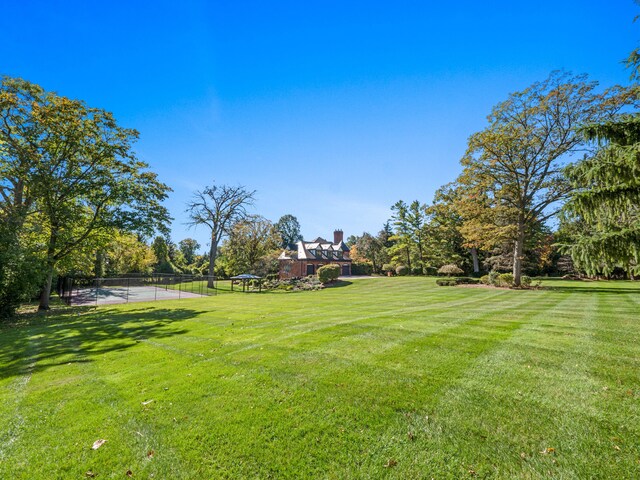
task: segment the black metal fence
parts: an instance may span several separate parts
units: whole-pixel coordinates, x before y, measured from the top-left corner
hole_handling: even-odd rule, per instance
[[[148,275],[130,275],[115,277],[103,278],[59,277],[57,285],[57,293],[64,302],[70,305],[98,305],[182,299],[216,295],[217,287],[217,278],[208,276],[159,274],[152,274]]]

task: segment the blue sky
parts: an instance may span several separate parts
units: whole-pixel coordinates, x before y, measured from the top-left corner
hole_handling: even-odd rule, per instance
[[[639,25],[632,23],[640,8],[630,0],[510,2],[370,2],[221,2],[116,2],[4,0],[0,20],[0,74],[22,77],[64,95],[85,100],[89,105],[113,111],[123,126],[137,128],[141,135],[135,151],[174,190],[166,204],[175,218],[172,229],[175,242],[190,235],[206,245],[206,230],[187,230],[184,206],[193,191],[213,182],[239,184],[258,191],[255,211],[274,221],[288,212],[298,217],[305,237],[329,236],[334,228],[342,228],[347,235],[378,231],[390,214],[389,206],[399,199],[430,202],[437,187],[455,179],[468,136],[483,128],[492,105],[557,69],[588,74],[604,86],[628,82],[628,73],[620,63],[638,43]]]

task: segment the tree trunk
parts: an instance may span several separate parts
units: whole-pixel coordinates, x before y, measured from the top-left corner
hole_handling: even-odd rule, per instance
[[[521,274],[522,266],[524,242],[524,222],[521,220],[519,220],[517,228],[517,235],[514,247],[513,262],[513,268],[514,286],[518,287],[521,283]]]
[[[422,274],[424,274],[424,264],[423,257],[422,244],[420,240],[417,244],[419,253],[419,258],[420,264],[419,264],[421,271]],[[409,273],[412,274],[411,270]]]
[[[40,295],[38,310],[42,311],[51,309],[49,303],[51,291],[53,272],[53,265],[49,265],[42,291]]]
[[[94,269],[95,277],[100,278],[104,277],[104,252],[101,250],[97,250],[94,265]]]
[[[474,246],[470,251],[472,257],[473,265],[473,272],[475,273],[479,273],[479,262],[478,257],[477,250]]]
[[[214,281],[215,263],[217,255],[217,243],[213,237],[211,241],[211,246],[209,256],[209,261],[210,261],[208,273],[209,274],[208,283],[208,288],[214,288]]]
[[[45,281],[40,297],[38,310],[50,310],[49,302],[51,291],[52,280],[55,264],[54,256],[57,243],[57,226],[52,226],[47,249],[47,269]]]
[[[410,254],[410,250],[407,246],[406,250],[407,256],[407,266],[409,270],[410,273],[411,271],[411,265]]]

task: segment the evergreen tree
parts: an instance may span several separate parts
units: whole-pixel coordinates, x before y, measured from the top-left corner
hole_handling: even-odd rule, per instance
[[[601,273],[609,276],[616,266],[624,268],[631,277],[640,273],[640,115],[635,113],[622,115],[614,121],[586,127],[582,130],[587,138],[596,141],[602,146],[596,155],[568,168],[567,174],[576,189],[565,207],[565,221],[581,223],[583,227],[575,235],[572,243],[563,245],[562,252],[570,254],[576,266],[593,275]]]

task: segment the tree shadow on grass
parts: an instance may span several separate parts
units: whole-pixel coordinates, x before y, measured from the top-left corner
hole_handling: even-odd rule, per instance
[[[351,285],[353,283],[352,281],[342,280],[337,280],[335,281],[330,283],[325,286],[327,288],[332,288],[343,287]]]
[[[189,331],[179,323],[195,317],[205,312],[186,308],[164,309],[147,307],[131,310],[76,308],[51,316],[33,315],[23,319],[18,318],[18,323],[0,330],[0,378],[31,374],[62,364],[92,362],[95,357],[106,353],[126,350],[138,344],[140,340],[166,338],[183,334]]]

